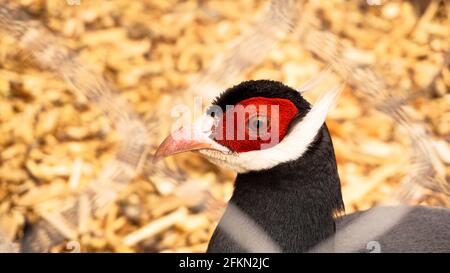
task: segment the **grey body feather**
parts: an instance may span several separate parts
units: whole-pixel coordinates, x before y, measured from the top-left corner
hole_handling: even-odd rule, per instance
[[[378,207],[370,209],[366,211],[354,213],[343,217],[337,221],[337,232],[334,238],[335,246],[334,252],[445,252],[450,253],[450,209],[420,206],[408,206],[404,205],[393,207]]]

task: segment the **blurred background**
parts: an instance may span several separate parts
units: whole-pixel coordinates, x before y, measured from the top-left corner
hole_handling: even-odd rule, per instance
[[[413,160],[432,162],[437,174],[447,181],[450,174],[450,3],[446,1],[329,0],[325,1],[207,0],[113,0],[17,0],[0,2],[14,10],[22,10],[31,23],[25,25],[25,30],[36,30],[36,36],[13,37],[12,21],[0,20],[0,171],[0,244],[37,251],[68,252],[74,251],[115,252],[203,252],[233,189],[234,173],[220,169],[193,153],[173,157],[156,166],[148,160],[175,120],[170,117],[171,106],[181,102],[192,107],[194,94],[212,98],[228,87],[247,79],[273,79],[295,88],[318,75],[328,64],[332,73],[320,82],[327,87],[349,80],[338,104],[327,120],[334,142],[347,212],[367,209],[378,204],[402,203],[450,206],[442,188],[410,182],[424,167]],[[409,131],[403,129],[388,113],[392,107],[401,107],[432,151],[416,155]],[[77,59],[53,58],[54,51],[42,49],[46,45],[52,49],[53,42]],[[90,87],[97,84],[105,93],[106,100],[89,97]],[[321,92],[312,91],[305,96],[312,103]],[[130,113],[125,123],[114,115]],[[104,87],[102,75],[112,84]],[[21,16],[13,14],[11,20],[22,20]],[[130,124],[137,124],[131,131],[124,128]],[[68,71],[81,76],[74,80]],[[113,173],[123,167],[123,174]]]

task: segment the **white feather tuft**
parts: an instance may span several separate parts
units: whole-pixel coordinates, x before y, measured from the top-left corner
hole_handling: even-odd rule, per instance
[[[330,66],[329,65],[319,73],[316,77],[312,78],[302,85],[298,90],[299,93],[303,93],[309,91],[313,89],[323,82],[329,75],[331,70]]]

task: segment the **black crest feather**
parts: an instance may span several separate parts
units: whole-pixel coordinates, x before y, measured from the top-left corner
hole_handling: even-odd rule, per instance
[[[294,103],[298,109],[301,116],[304,116],[310,109],[310,104],[302,97],[298,91],[279,82],[270,80],[252,80],[248,81],[245,81],[226,90],[215,99],[212,104],[220,107],[224,112],[227,105],[234,105],[246,99],[254,97],[277,98],[287,99]],[[211,107],[207,112],[210,113]]]

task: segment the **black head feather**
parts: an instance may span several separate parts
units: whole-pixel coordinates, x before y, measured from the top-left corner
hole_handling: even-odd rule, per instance
[[[298,91],[279,82],[270,80],[249,80],[241,83],[230,88],[225,91],[214,100],[212,104],[220,107],[224,112],[227,105],[234,105],[246,99],[254,97],[277,98],[288,99],[299,109],[299,117],[305,116],[311,108],[309,103],[302,97]],[[210,115],[211,108],[206,112]]]

